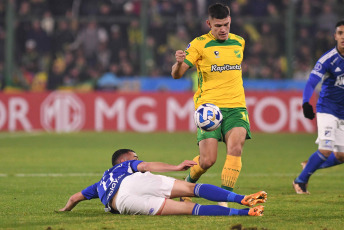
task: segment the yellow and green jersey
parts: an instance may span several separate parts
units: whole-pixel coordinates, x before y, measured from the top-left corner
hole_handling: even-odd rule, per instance
[[[196,38],[190,43],[185,51],[186,53],[186,59],[183,61],[191,67],[196,66],[198,74],[198,89],[194,95],[195,108],[204,103],[211,103],[216,105],[221,108],[233,108],[242,107],[246,108],[245,96],[243,86],[241,65],[243,58],[243,53],[245,44],[245,40],[239,36],[229,33],[229,38],[225,41],[217,41],[210,31],[209,33]]]

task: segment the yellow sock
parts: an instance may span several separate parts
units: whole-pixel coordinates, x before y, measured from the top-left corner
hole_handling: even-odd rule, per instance
[[[194,183],[200,178],[202,174],[204,174],[207,170],[204,169],[200,167],[199,162],[200,155],[196,156],[193,160],[194,161],[198,164],[190,168],[190,171],[189,178],[187,178],[187,181],[190,182]]]
[[[226,159],[222,172],[221,177],[222,183],[221,187],[227,190],[232,191],[238,178],[242,167],[241,156],[235,156],[227,155]]]

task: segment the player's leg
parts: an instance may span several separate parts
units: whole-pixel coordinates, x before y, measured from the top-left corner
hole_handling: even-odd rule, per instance
[[[327,159],[320,167],[321,168],[326,168],[335,166],[343,163],[344,161],[344,124],[343,120],[339,120],[338,118],[337,123],[337,128],[335,131],[335,143],[334,150]]]
[[[252,208],[240,209],[228,208],[216,205],[201,205],[190,202],[184,202],[176,201],[169,199],[167,199],[158,214],[161,215],[188,215],[211,216],[230,216],[239,215],[262,216],[264,211],[264,206],[259,206]]]
[[[227,154],[223,169],[221,175],[222,183],[221,187],[230,191],[232,191],[239,176],[242,165],[241,158],[244,142],[245,144],[245,139],[251,139],[250,127],[247,110],[244,108],[235,108],[233,109],[221,109],[223,116],[223,122],[221,126],[222,130],[222,134],[224,137],[224,141],[226,144],[227,150]]]
[[[267,199],[267,193],[263,191],[258,192],[254,194],[248,195],[247,196],[238,194],[221,188],[210,184],[195,184],[179,180],[175,180],[171,193],[170,198],[182,197],[186,196],[187,197],[191,197],[195,196],[203,198],[211,201],[222,202],[235,202],[239,204],[245,205],[250,207],[258,203],[265,203]]]
[[[319,149],[310,156],[307,164],[303,170],[297,178],[293,181],[293,185],[295,190],[297,194],[309,194],[307,187],[310,176],[324,163],[331,154],[334,148],[335,140],[335,134],[334,130],[336,130],[337,124],[337,119],[333,116],[329,114],[317,113],[318,137]]]
[[[325,162],[320,165],[319,169],[322,169],[332,167],[343,163],[344,161],[344,153],[342,152],[332,152]],[[302,162],[301,165],[303,169],[305,168],[308,162],[308,160]],[[341,147],[344,148],[344,146]]]
[[[344,122],[340,120],[338,120],[337,123],[337,128],[335,131],[335,143],[334,150],[329,156],[325,162],[320,165],[319,169],[321,169],[335,166],[343,163],[344,161],[344,144],[343,146],[344,140],[344,124],[341,123],[344,123]],[[309,161],[305,161],[301,163],[302,167],[305,168],[308,162]]]
[[[221,177],[222,181],[221,187],[232,192],[236,182],[239,176],[242,166],[241,157],[243,146],[245,142],[247,132],[245,128],[241,127],[235,127],[226,133],[225,138],[227,149],[227,154],[225,163],[223,168]]]
[[[190,172],[187,178],[186,177],[186,181],[193,183],[197,182],[198,180],[207,170],[209,168],[215,163],[217,158],[218,140],[214,138],[210,137],[212,138],[207,138],[200,141],[199,142],[199,147],[200,155],[196,156],[193,160],[198,164],[190,168]],[[202,132],[200,129],[198,132]]]
[[[216,130],[211,132],[205,132],[198,128],[197,134],[197,138],[199,147],[200,155],[196,156],[193,160],[198,164],[190,168],[189,174],[186,178],[185,181],[192,183],[196,183],[201,176],[216,162],[218,145],[218,140],[221,136],[220,130]],[[191,202],[191,198],[182,196],[180,199],[182,201]]]

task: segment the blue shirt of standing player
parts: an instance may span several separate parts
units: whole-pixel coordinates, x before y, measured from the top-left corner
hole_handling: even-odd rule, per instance
[[[84,195],[86,199],[90,200],[94,198],[99,198],[103,204],[107,207],[107,205],[111,200],[118,190],[123,179],[129,176],[138,171],[137,165],[144,161],[134,160],[129,160],[116,165],[109,169],[104,172],[102,179],[98,182],[92,185],[81,191],[82,195]]]
[[[305,117],[312,119],[314,118],[314,114],[312,106],[308,103],[317,84],[322,80],[323,82],[316,108],[317,112],[331,114],[340,119],[344,119],[344,19],[336,24],[336,30],[334,36],[337,43],[336,47],[326,52],[317,62],[310,75],[303,93],[303,108]]]

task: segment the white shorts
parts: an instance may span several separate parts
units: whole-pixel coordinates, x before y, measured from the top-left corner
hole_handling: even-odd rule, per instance
[[[343,151],[344,147],[344,120],[339,119],[336,117],[330,114],[324,113],[317,113],[318,139],[317,137],[316,143],[319,144],[319,149],[332,150],[330,151],[338,152]]]
[[[142,173],[138,172],[126,177],[122,182],[118,191],[117,196],[115,201],[117,210],[122,214],[141,215],[154,215],[158,212],[161,207],[165,202],[166,198],[170,197],[173,186],[176,179],[170,177],[159,175],[155,175],[149,172]]]

